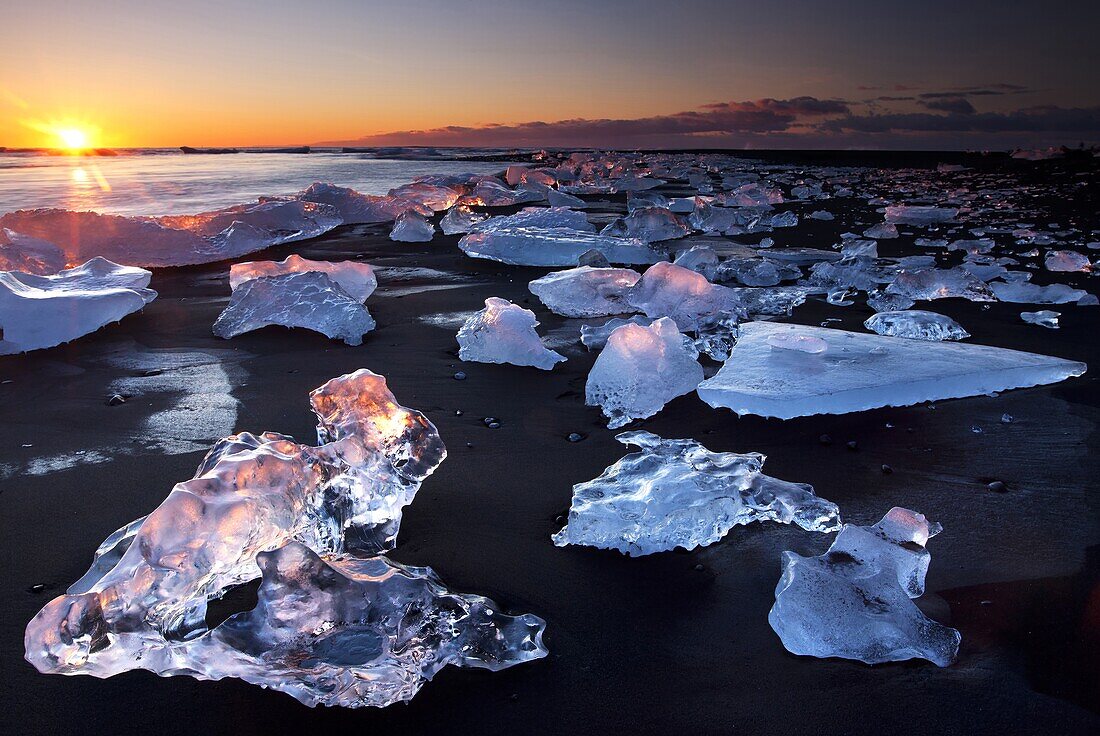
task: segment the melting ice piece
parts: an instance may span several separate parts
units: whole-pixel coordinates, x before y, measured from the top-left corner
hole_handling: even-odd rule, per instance
[[[1041,310],[1034,312],[1021,312],[1020,315],[1023,321],[1029,323],[1052,329],[1058,329],[1060,313],[1049,310]]]
[[[887,406],[904,406],[927,401],[989,394],[1010,389],[1053,383],[1084,373],[1088,367],[1084,363],[1000,348],[948,342],[927,342],[791,324],[753,322],[741,324],[738,340],[721,371],[698,386],[699,397],[711,406],[730,408],[740,415],[752,414],[783,419],[818,414],[839,414]],[[814,337],[825,341],[829,348],[819,355],[772,349],[769,339],[778,335],[789,337]]]
[[[897,224],[904,224],[920,226],[952,221],[959,215],[959,209],[930,206],[910,205],[893,205],[886,207],[885,217],[886,223]]]
[[[9,230],[0,228],[0,271],[15,271],[42,276],[55,274],[66,267],[66,255],[62,249],[52,243],[34,238]]]
[[[943,530],[919,513],[895,507],[877,524],[867,527],[845,524],[827,552],[817,557],[803,557],[791,551],[783,552],[784,570],[776,589],[776,600],[769,614],[769,622],[787,650],[800,655],[854,659],[870,664],[922,658],[944,668],[954,662],[961,639],[959,632],[928,619],[911,600],[922,595],[930,557],[925,548],[929,538]]]
[[[692,270],[667,262],[659,262],[649,267],[626,296],[628,304],[651,317],[671,317],[682,330],[695,330],[701,319],[719,312],[742,312],[741,300],[735,290],[708,282],[704,276]]]
[[[393,221],[403,212],[411,210],[426,216],[432,215],[432,210],[424,205],[401,197],[368,195],[360,193],[352,189],[316,182],[302,192],[296,195],[297,199],[328,205],[335,208],[342,220],[348,224],[368,224],[389,222]]]
[[[651,264],[665,259],[665,255],[659,253],[640,240],[605,236],[563,227],[543,229],[532,227],[500,228],[468,233],[459,242],[459,248],[471,257],[492,260],[514,265],[557,267],[575,266],[581,256],[591,250],[596,250],[603,254],[611,264]]]
[[[95,331],[141,309],[156,298],[157,292],[147,288],[152,274],[144,269],[119,265],[102,258],[94,258],[81,266],[45,276],[15,271],[0,272],[0,355],[15,354],[59,345]]]
[[[959,340],[970,337],[969,333],[953,319],[944,315],[928,311],[904,310],[879,312],[864,322],[864,326],[880,335],[932,341]]]
[[[232,265],[230,269],[230,287],[235,290],[240,284],[255,278],[276,276],[291,273],[314,272],[324,273],[351,297],[364,303],[377,287],[377,279],[370,264],[354,261],[342,261],[336,262],[308,260],[293,253],[281,262],[268,261],[245,262]]]
[[[570,194],[551,189],[547,194],[547,201],[551,207],[564,207],[582,209],[588,206],[584,200]]]
[[[691,233],[691,228],[683,218],[667,209],[659,207],[645,207],[634,210],[625,217],[620,217],[608,225],[601,231],[601,235],[619,237],[635,238],[647,242],[652,242],[683,237]]]
[[[1091,272],[1092,265],[1088,257],[1075,251],[1067,250],[1056,250],[1047,252],[1045,259],[1046,270],[1058,272]]]
[[[97,256],[134,266],[159,267],[201,264],[234,258],[275,245],[314,237],[334,228],[343,221],[334,207],[311,202],[279,200],[239,206],[193,215],[180,215],[157,218],[129,217],[53,209],[23,210],[0,216],[0,226],[54,243],[63,250],[69,263],[78,263]]]
[[[879,223],[869,228],[863,232],[864,237],[874,239],[893,239],[899,237],[897,229],[895,225],[890,223]]]
[[[493,217],[478,223],[473,231],[480,232],[513,231],[518,230],[563,228],[580,232],[595,233],[597,229],[588,220],[584,213],[561,207],[528,207],[512,215]]]
[[[458,205],[450,209],[440,222],[441,231],[446,235],[461,234],[469,232],[478,224],[485,220],[486,216],[475,212],[466,206]]]
[[[454,205],[460,196],[459,191],[447,186],[421,181],[417,181],[392,189],[388,192],[389,196],[414,202],[435,212],[447,210]]]
[[[713,280],[717,274],[719,261],[717,255],[713,249],[704,245],[697,245],[679,253],[674,260],[675,265],[692,270],[702,275],[709,280]]]
[[[634,308],[625,302],[626,291],[638,281],[640,275],[632,269],[618,268],[597,268],[582,266],[577,268],[551,273],[530,282],[528,287],[553,313],[568,317],[595,317],[634,312]]]
[[[691,340],[681,335],[672,319],[661,318],[649,325],[627,324],[614,330],[592,368],[586,382],[586,405],[600,406],[612,429],[623,426],[634,419],[649,417],[661,410],[668,401],[692,391],[703,378],[703,370],[697,361],[698,353]]]
[[[619,327],[628,324],[635,324],[646,327],[654,322],[654,318],[637,315],[627,318],[618,318],[612,319],[601,325],[596,326],[588,325],[582,325],[580,331],[582,344],[590,351],[595,350],[601,350],[606,344],[612,332]]]
[[[397,218],[389,236],[391,240],[399,242],[428,242],[432,240],[435,231],[433,224],[420,215],[411,211],[407,211],[400,214]]]
[[[1000,282],[993,282],[989,285],[995,297],[1001,301],[1014,303],[1053,304],[1077,302],[1090,295],[1086,291],[1073,288],[1067,285],[1058,283],[1041,286],[1025,282],[1004,283]]]
[[[376,324],[364,305],[341,288],[328,274],[314,271],[248,279],[234,289],[230,303],[213,324],[214,335],[227,339],[271,325],[308,328],[325,335],[331,339],[340,339],[349,345],[360,345],[364,334],[374,329]]]
[[[140,667],[164,676],[186,674],[202,679],[233,677],[289,693],[307,705],[382,706],[410,698],[446,664],[499,669],[546,655],[541,639],[545,622],[533,616],[506,617],[486,598],[449,592],[429,569],[401,566],[381,556],[363,557],[393,545],[402,508],[447,454],[434,427],[421,414],[398,405],[381,376],[362,370],[330,381],[311,394],[321,446],[307,447],[276,433],[234,435],[214,446],[191,480],[178,485],[152,514],[114,533],[99,549],[91,571],[66,593],[47,604],[26,627],[26,658],[42,672],[109,676]],[[257,606],[207,632],[204,619],[208,601],[262,573]],[[358,557],[341,556],[345,550],[360,552]]]
[[[986,283],[962,268],[943,269],[928,268],[911,271],[903,270],[886,289],[886,293],[916,300],[930,300],[955,297],[967,299],[971,301],[995,301],[994,293]]]
[[[500,298],[492,297],[486,299],[484,308],[467,319],[457,334],[457,340],[460,346],[459,356],[461,360],[491,363],[508,363],[521,366],[531,366],[550,371],[558,362],[566,361],[566,357],[544,346],[535,329],[538,323],[533,312]]]
[[[761,473],[765,457],[760,454],[715,453],[691,439],[666,440],[647,431],[632,431],[615,436],[623,445],[639,447],[642,451],[626,455],[593,480],[575,485],[567,525],[552,538],[557,546],[582,545],[615,550],[634,557],[681,547],[690,550],[717,542],[735,526],[761,521],[792,522],[809,531],[830,532],[841,528],[837,506],[816,496],[811,486],[779,480]]]

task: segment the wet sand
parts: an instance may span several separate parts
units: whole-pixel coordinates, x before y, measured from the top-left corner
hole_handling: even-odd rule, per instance
[[[933,559],[921,608],[964,636],[957,664],[944,670],[923,662],[870,667],[855,662],[797,657],[786,652],[766,622],[784,550],[820,554],[833,538],[775,524],[741,526],[711,548],[631,559],[609,551],[552,546],[575,483],[591,478],[626,452],[582,396],[593,357],[577,341],[580,322],[552,316],[525,287],[547,271],[466,259],[449,236],[424,244],[392,243],[386,226],[353,226],[305,244],[270,249],[262,257],[362,258],[380,268],[380,289],[367,303],[379,326],[356,348],[308,332],[271,328],[224,342],[209,327],[228,300],[228,264],[157,272],[152,285],[161,296],[141,313],[72,344],[0,362],[0,515],[5,603],[0,620],[0,665],[6,729],[11,733],[273,734],[278,733],[565,733],[1084,734],[1100,730],[1100,474],[1096,430],[1100,415],[1100,308],[1060,307],[1062,328],[1055,332],[1021,322],[1018,312],[1042,307],[941,300],[927,307],[955,317],[979,343],[1046,353],[1090,363],[1090,373],[1059,385],[913,407],[776,421],[712,410],[691,393],[638,425],[666,437],[694,437],[715,451],[764,452],[770,476],[811,483],[820,495],[840,505],[845,522],[873,523],[895,504],[921,511],[946,529],[928,545]],[[274,430],[308,441],[315,431],[306,393],[326,380],[361,367],[384,374],[400,402],[423,411],[437,426],[451,453],[406,511],[395,560],[432,567],[456,590],[486,594],[507,610],[535,613],[548,621],[549,658],[497,673],[447,667],[408,704],[378,710],[308,709],[291,698],[234,680],[213,683],[134,672],[106,680],[41,675],[22,660],[24,625],[42,605],[83,574],[97,545],[113,530],[155,508],[176,481],[190,478],[206,447],[228,430]],[[535,311],[552,346],[570,358],[552,371],[458,362],[455,321],[491,296],[503,296]],[[861,305],[842,308],[813,301],[795,310],[793,321],[809,324],[840,317],[839,327],[856,330],[871,312]],[[829,248],[845,228],[840,218],[773,234],[778,244]],[[211,609],[212,620],[252,605],[242,589]],[[882,256],[914,251],[903,238],[879,243]],[[1098,292],[1093,278],[1057,273],[1058,280]],[[591,212],[608,217],[625,207],[621,194]],[[130,395],[122,406],[105,404],[112,393]],[[994,478],[1008,485],[1005,494],[986,489]],[[1062,204],[1079,212],[1095,199]],[[501,429],[485,427],[486,416],[499,418]]]

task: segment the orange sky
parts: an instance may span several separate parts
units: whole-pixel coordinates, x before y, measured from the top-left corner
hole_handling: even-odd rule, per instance
[[[947,88],[1008,82],[1031,89],[1027,98],[982,98],[983,113],[1025,104],[1096,105],[1094,23],[1058,23],[1055,1],[1040,12],[979,0],[965,7],[933,0],[921,7],[899,8],[868,0],[846,0],[839,5],[797,0],[778,8],[747,0],[685,0],[681,3],[633,0],[531,2],[491,0],[469,3],[438,0],[327,0],[320,2],[233,0],[105,0],[95,3],[35,0],[4,9],[5,39],[0,45],[0,146],[19,147],[56,146],[56,137],[42,130],[61,123],[94,130],[93,144],[106,147],[291,145],[357,138],[397,130],[573,118],[634,118],[693,110],[709,102],[809,96],[852,100],[864,88]],[[1019,28],[1035,29],[1049,17],[1051,27],[1021,44]],[[950,6],[950,24],[934,21]]]

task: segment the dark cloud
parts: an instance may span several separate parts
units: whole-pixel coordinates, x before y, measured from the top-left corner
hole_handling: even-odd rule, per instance
[[[850,114],[850,109],[844,101],[799,97],[785,100],[769,98],[752,101],[712,103],[699,109],[664,115],[633,119],[569,119],[550,122],[532,121],[510,125],[450,126],[424,130],[407,130],[365,137],[354,142],[369,145],[482,145],[501,146],[524,145],[635,146],[651,144],[655,140],[674,140],[686,145],[694,138],[740,134],[760,134],[787,131],[804,119]]]
[[[948,97],[926,100],[922,100],[919,104],[928,109],[938,111],[966,115],[971,115],[976,113],[974,106],[964,97],[959,97]]]
[[[1022,109],[1006,113],[970,113],[950,112],[945,115],[926,113],[899,113],[845,117],[821,122],[817,128],[822,131],[875,133],[896,132],[980,133],[1003,133],[1007,132],[1040,133],[1054,132],[1065,133],[1100,133],[1100,106],[1085,108],[1064,108],[1056,106],[1042,106]]]

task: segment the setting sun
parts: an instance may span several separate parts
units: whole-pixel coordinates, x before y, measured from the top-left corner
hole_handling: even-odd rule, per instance
[[[60,147],[73,151],[86,149],[90,147],[90,137],[86,131],[78,128],[68,127],[64,128],[59,128],[54,131],[57,138],[60,143]]]

